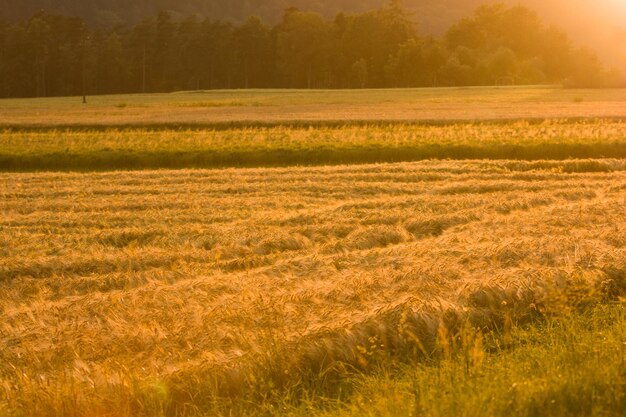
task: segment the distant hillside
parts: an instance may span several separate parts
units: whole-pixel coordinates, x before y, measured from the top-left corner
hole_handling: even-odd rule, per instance
[[[29,17],[40,9],[53,13],[79,16],[94,24],[107,25],[121,23],[134,23],[148,16],[152,16],[162,10],[167,10],[177,14],[186,16],[196,14],[216,20],[228,20],[241,21],[251,15],[256,15],[269,22],[274,23],[282,17],[283,10],[292,6],[321,13],[328,17],[333,16],[340,11],[359,12],[377,8],[386,2],[383,0],[27,0],[0,0],[0,16],[11,21],[21,20]]]
[[[80,16],[92,24],[107,26],[118,24],[133,24],[162,10],[167,10],[176,15],[186,16],[195,14],[217,20],[225,20],[242,21],[251,15],[256,15],[270,23],[276,23],[282,18],[283,12],[288,7],[297,7],[303,10],[318,12],[331,19],[339,12],[356,13],[379,8],[389,0],[131,0],[0,0],[0,17],[12,22],[24,20],[41,10],[52,13],[65,15]],[[423,31],[429,33],[440,33],[447,29],[451,23],[470,14],[479,5],[490,0],[405,0],[406,6],[412,10]]]
[[[293,6],[305,10],[318,12],[330,18],[340,11],[357,13],[378,8],[385,4],[389,0],[131,0],[0,0],[0,17],[13,22],[25,19],[40,10],[58,14],[79,16],[94,24],[135,23],[162,10],[167,10],[184,16],[196,14],[213,19],[241,21],[251,15],[256,15],[271,23],[277,22],[282,16],[284,9]],[[608,17],[612,24],[623,24],[626,16],[615,9],[626,12],[626,4],[615,0],[403,0],[407,7],[415,12],[416,19],[429,31],[441,31],[460,18],[469,15],[479,4],[500,2],[528,6],[555,20],[565,19],[566,23],[584,23],[599,16]]]

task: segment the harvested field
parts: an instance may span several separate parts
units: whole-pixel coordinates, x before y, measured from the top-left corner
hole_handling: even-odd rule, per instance
[[[626,162],[616,159],[554,161],[443,161],[351,166],[89,173],[40,173],[0,174],[0,390],[0,414],[14,415],[102,415],[207,414],[216,408],[216,398],[234,398],[251,391],[262,395],[278,388],[297,391],[309,374],[331,378],[350,370],[366,370],[382,358],[417,355],[432,350],[441,323],[452,329],[464,320],[485,328],[502,326],[508,321],[520,322],[558,310],[617,297],[626,288]]]

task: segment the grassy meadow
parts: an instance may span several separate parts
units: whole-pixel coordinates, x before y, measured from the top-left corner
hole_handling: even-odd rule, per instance
[[[0,347],[0,416],[347,416],[621,416],[626,405],[626,116],[622,90],[587,91],[538,88],[311,92],[214,92],[227,106],[206,107],[194,125],[176,126],[187,113],[190,94],[124,97],[126,106],[115,107],[123,97],[102,97],[101,124],[81,118],[70,99],[0,101]],[[411,99],[486,115],[518,100],[518,120],[470,120],[382,119],[376,113],[385,99],[409,115]],[[212,111],[223,109],[257,115],[267,110],[267,118],[248,125],[222,125]],[[271,118],[290,106],[309,106],[325,116],[315,123],[305,117],[282,123]],[[336,124],[335,109],[350,101],[374,114],[369,122],[357,112],[350,122]],[[565,119],[558,112],[527,119],[523,109],[540,109],[543,104],[574,112]],[[146,108],[141,123],[129,126],[108,108],[140,113],[140,105]],[[605,102],[614,114],[586,114],[582,104]],[[276,97],[273,105],[264,105],[263,97]],[[164,107],[172,118],[157,116]]]

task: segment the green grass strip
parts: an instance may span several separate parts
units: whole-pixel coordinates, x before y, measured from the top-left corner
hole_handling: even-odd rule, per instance
[[[517,328],[497,338],[486,341],[486,346],[478,346],[477,339],[470,340],[468,346],[458,345],[451,359],[433,365],[425,364],[414,367],[404,367],[397,374],[385,372],[355,381],[356,391],[341,413],[332,413],[338,416],[482,416],[620,416],[626,409],[626,309],[623,305],[601,306],[582,314],[552,320],[526,328]]]

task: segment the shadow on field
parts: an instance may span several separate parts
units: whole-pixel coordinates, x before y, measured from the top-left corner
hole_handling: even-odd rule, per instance
[[[526,161],[610,158],[626,158],[626,143],[580,144],[555,143],[523,146],[506,144],[496,145],[433,145],[409,147],[369,147],[328,149],[324,148],[301,150],[282,149],[260,150],[231,150],[176,152],[105,151],[85,153],[60,152],[42,154],[8,155],[0,153],[0,172],[64,171],[94,171],[204,168],[309,166],[406,162],[434,159],[463,160],[468,159],[481,160],[522,160]],[[610,167],[597,163],[594,170],[590,165],[585,172],[611,172]]]

